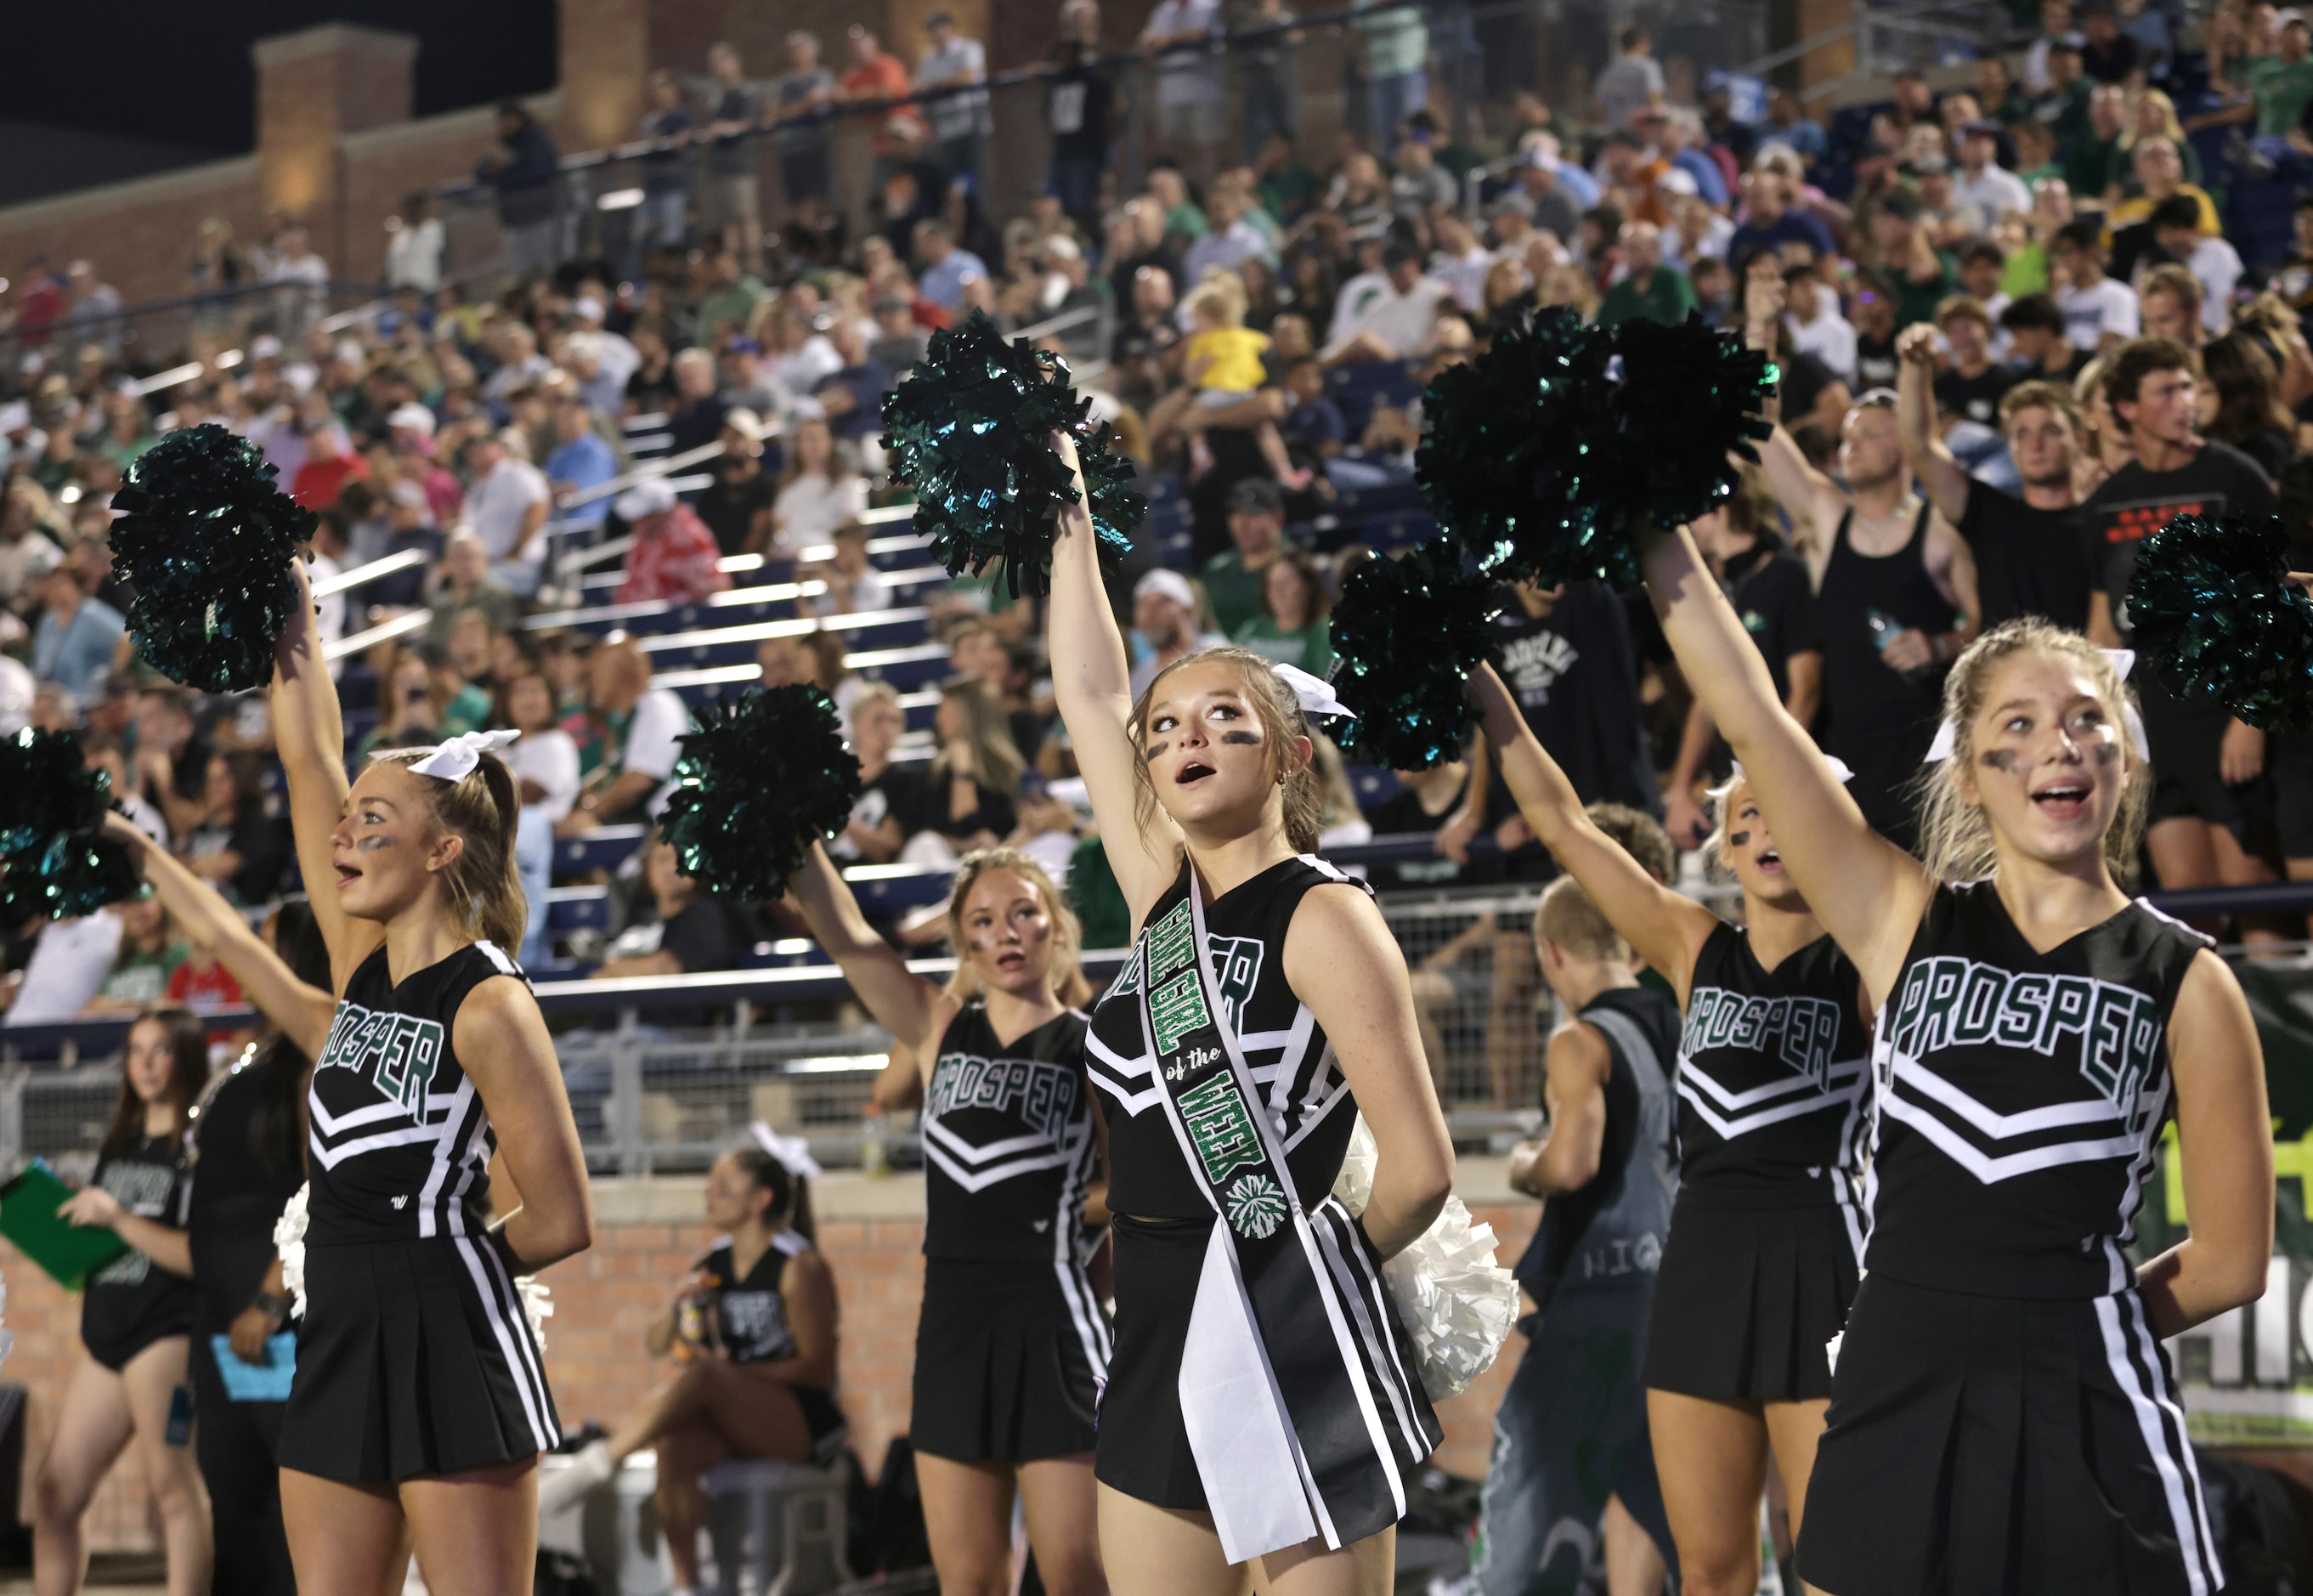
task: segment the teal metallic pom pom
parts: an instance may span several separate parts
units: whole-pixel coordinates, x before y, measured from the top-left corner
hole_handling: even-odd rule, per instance
[[[2286,583],[2288,538],[2280,518],[2216,520],[2188,515],[2176,517],[2145,541],[2138,554],[2127,591],[2126,613],[2137,648],[2182,697],[2213,697],[2239,719],[2260,727],[2313,727],[2313,600]]]
[[[145,883],[126,850],[100,833],[110,799],[109,777],[85,764],[77,736],[29,728],[0,742],[0,924],[19,925],[36,917],[77,918],[108,904],[141,895]]]
[[[270,680],[276,648],[295,601],[289,565],[298,544],[311,538],[316,518],[274,486],[275,469],[251,442],[219,426],[206,424],[169,433],[129,465],[113,503],[119,514],[110,530],[116,572],[134,595],[127,619],[144,659],[170,679],[199,690],[221,692],[260,688]]]
[[[1642,319],[1623,322],[1611,333],[1618,375],[1607,415],[1610,428],[1598,445],[1608,465],[1597,477],[1600,491],[1622,520],[1647,526],[1674,526],[1689,522],[1724,503],[1738,479],[1737,458],[1757,462],[1755,444],[1773,429],[1759,412],[1774,390],[1775,368],[1764,352],[1748,348],[1735,331],[1714,331],[1694,316],[1676,326]]]
[[[1351,573],[1332,613],[1330,635],[1338,660],[1332,681],[1336,697],[1357,716],[1329,727],[1345,750],[1359,761],[1398,770],[1426,770],[1456,757],[1473,715],[1464,688],[1476,665],[1495,656],[1491,626],[1500,609],[1499,589],[1450,536],[1439,536],[1400,559],[1374,558]]]
[[[910,485],[916,495],[915,525],[930,535],[933,553],[953,575],[1001,560],[1013,595],[1049,593],[1051,547],[1061,509],[1077,498],[1067,471],[1051,446],[1050,434],[1065,429],[1075,436],[1100,554],[1110,566],[1128,548],[1147,506],[1130,484],[1135,467],[1114,445],[1112,428],[1089,421],[1090,401],[1073,392],[1064,360],[1022,339],[1007,343],[985,314],[976,310],[960,327],[934,332],[926,359],[884,401],[884,439],[893,477]]]
[[[682,737],[673,787],[659,824],[682,870],[713,891],[745,902],[778,897],[814,840],[840,833],[861,790],[859,763],[844,744],[840,722],[831,699],[814,685],[789,684],[721,700],[702,716],[700,727]]]

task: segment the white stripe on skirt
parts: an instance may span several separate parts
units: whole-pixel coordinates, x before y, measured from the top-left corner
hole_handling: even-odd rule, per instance
[[[2131,1331],[2142,1337],[2144,1350],[2151,1356],[2159,1356],[2135,1312],[2129,1314],[2133,1324],[2123,1325],[2123,1296],[2135,1308],[2133,1292],[2097,1298],[2093,1303],[2113,1377],[2133,1410],[2152,1465],[2162,1484],[2191,1596],[2203,1596],[2221,1585],[2221,1574],[2212,1580],[2212,1561],[2207,1555],[2207,1530],[2191,1498],[2197,1496],[2197,1469],[2188,1451],[2181,1456],[2164,1420],[2174,1417],[2178,1442],[2183,1435],[2182,1415],[2168,1400],[2157,1378],[2149,1383],[2145,1371],[2132,1354]]]

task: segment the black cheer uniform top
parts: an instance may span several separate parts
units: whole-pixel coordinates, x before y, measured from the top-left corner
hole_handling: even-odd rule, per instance
[[[778,1231],[743,1279],[736,1272],[732,1244],[727,1238],[720,1239],[695,1266],[712,1281],[705,1309],[712,1319],[724,1356],[734,1363],[770,1362],[796,1355],[797,1350],[780,1290],[787,1260],[811,1249],[809,1240],[791,1229]]]
[[[154,1264],[144,1252],[130,1248],[88,1275],[83,1306],[83,1341],[93,1351],[117,1351],[124,1357],[166,1336],[187,1332],[195,1301],[193,1283]],[[149,1137],[139,1133],[119,1151],[101,1157],[91,1183],[110,1194],[127,1212],[165,1226],[182,1228],[189,1162],[182,1133]]]
[[[457,1058],[451,1040],[457,1010],[474,986],[496,975],[523,976],[517,965],[492,943],[478,940],[393,985],[383,946],[361,964],[347,984],[310,1084],[310,1179],[308,1245],[479,1237],[486,1228],[488,1162],[497,1143],[480,1098]]]
[[[1677,1055],[1678,1136],[1682,1203],[1720,1208],[1853,1207],[1871,1035],[1859,1016],[1859,973],[1827,935],[1787,956],[1772,972],[1762,966],[1744,930],[1721,923],[1696,956]]]
[[[1255,1087],[1262,1093],[1303,1206],[1313,1207],[1329,1195],[1339,1173],[1358,1109],[1322,1027],[1291,990],[1283,967],[1284,942],[1295,911],[1308,890],[1336,881],[1371,890],[1321,860],[1303,855],[1278,862],[1204,906],[1225,1025],[1235,1034]],[[1148,939],[1142,936],[1128,963],[1095,1006],[1086,1040],[1088,1073],[1120,1111],[1110,1115],[1110,1210],[1136,1217],[1203,1221],[1214,1216],[1161,1107],[1163,1089],[1142,1021],[1140,997]],[[1152,926],[1188,896],[1190,865],[1184,857],[1180,876],[1148,913]]]
[[[1071,1010],[1007,1044],[999,1043],[981,1001],[972,1001],[954,1016],[942,1036],[921,1114],[920,1133],[927,1168],[927,1223],[923,1250],[928,1256],[965,1260],[1075,1263],[1081,1257],[1084,1204],[1095,1161],[1096,1144],[1085,1075],[1086,1015]]]
[[[2015,928],[1991,882],[1939,887],[1877,1025],[1872,1158],[1866,1186],[1871,1222],[1865,1263],[1869,1273],[1924,1287],[2015,1299],[2090,1299],[2123,1291],[2134,1282],[2124,1251],[2172,1097],[2166,1027],[2188,968],[2209,939],[2139,901],[2042,955]]]

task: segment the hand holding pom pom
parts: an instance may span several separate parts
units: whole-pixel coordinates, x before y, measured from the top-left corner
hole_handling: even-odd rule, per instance
[[[1007,344],[984,313],[975,310],[961,327],[933,333],[927,359],[885,399],[883,415],[893,476],[916,489],[916,525],[932,537],[932,551],[952,575],[1001,559],[1012,594],[1049,592],[1051,542],[1061,507],[1077,499],[1069,472],[1050,445],[1051,434],[1063,430],[1077,441],[1089,508],[1102,553],[1112,559],[1128,547],[1146,504],[1130,486],[1132,462],[1111,447],[1111,428],[1088,420],[1090,401],[1075,395],[1060,357],[1020,339]]]
[[[1425,770],[1455,757],[1472,718],[1464,686],[1475,666],[1493,654],[1490,628],[1500,607],[1495,585],[1483,572],[1465,566],[1461,548],[1449,537],[1438,537],[1400,560],[1371,559],[1351,574],[1332,614],[1331,639],[1339,661],[1332,682],[1336,696],[1357,718],[1336,734],[1345,753],[1395,770]]]
[[[859,763],[846,746],[832,702],[814,685],[793,684],[749,691],[736,701],[723,700],[706,714],[700,727],[682,738],[682,754],[660,827],[684,871],[712,891],[745,902],[778,897],[813,841],[840,832],[860,791]]]
[[[127,618],[141,654],[156,669],[180,683],[216,693],[261,688],[272,675],[276,648],[295,600],[288,565],[298,544],[311,537],[315,518],[274,486],[275,469],[251,442],[215,425],[206,424],[171,432],[130,463],[113,504],[119,512],[109,533],[117,572],[134,595]]]
[[[2182,695],[2215,697],[2238,719],[2263,727],[2313,726],[2313,602],[2288,582],[2286,533],[2277,516],[2256,522],[2180,516],[2149,537],[2140,550],[2128,587],[2126,612],[2138,647]]]

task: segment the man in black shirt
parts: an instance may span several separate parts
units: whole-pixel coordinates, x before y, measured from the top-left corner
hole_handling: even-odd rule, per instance
[[[2135,456],[2095,489],[2085,510],[2101,581],[2090,598],[2089,635],[2106,647],[2128,647],[2126,589],[2143,539],[2181,514],[2257,517],[2273,514],[2278,503],[2272,485],[2254,462],[2235,448],[2197,436],[2198,382],[2193,353],[2169,339],[2141,339],[2123,347],[2104,381],[2106,403],[2129,436]],[[2266,736],[2205,700],[2184,702],[2147,671],[2132,682],[2142,701],[2156,778],[2148,843],[2160,886],[2171,890],[2210,885],[2247,885],[2271,878],[2271,872],[2243,844],[2248,814],[2245,790],[2265,772]]]
[[[1064,209],[1088,234],[1097,231],[1101,181],[1109,160],[1114,95],[1107,73],[1098,63],[1098,8],[1086,0],[1073,0],[1060,14],[1063,37],[1055,48],[1052,75],[1046,80],[1044,110],[1053,145],[1049,185]]]
[[[1940,437],[1936,413],[1939,396],[1928,392],[1935,366],[1934,331],[1921,326],[1907,331],[1899,342],[1904,362],[1897,412],[1905,460],[1927,497],[1974,552],[1983,629],[2027,615],[2038,615],[2074,630],[2087,630],[2090,594],[2098,576],[2086,541],[2072,473],[2082,439],[2077,408],[2068,391],[2054,384],[2032,380],[2009,390],[1996,414],[2024,489],[2020,498],[1970,476]]]
[[[2001,329],[2009,334],[2010,352],[2020,366],[2019,380],[2037,379],[2068,384],[2090,357],[2070,340],[2062,313],[2051,295],[2042,293],[2018,297],[2003,309],[1999,319]]]
[[[1950,364],[1934,378],[1934,399],[1939,409],[1951,416],[1986,427],[1997,426],[2001,401],[2019,378],[2013,370],[1992,361],[1989,350],[1993,328],[1991,317],[1976,299],[1957,295],[1944,301],[1938,310],[1936,323],[1950,351]],[[1908,329],[1900,344],[1911,338]]]
[[[1894,290],[1881,278],[1859,273],[1855,286],[1852,320],[1857,331],[1856,356],[1856,381],[1859,391],[1892,386],[1896,377],[1895,336],[1898,329],[1897,303]]]

